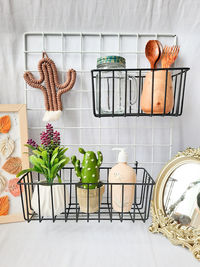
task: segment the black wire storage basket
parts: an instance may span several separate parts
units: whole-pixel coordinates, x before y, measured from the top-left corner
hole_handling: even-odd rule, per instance
[[[94,117],[108,117],[131,116],[178,116],[182,115],[183,109],[186,80],[186,76],[189,68],[183,67],[181,68],[166,68],[150,69],[146,68],[134,69],[95,69],[91,70],[92,88],[93,110]],[[162,96],[158,97],[160,102],[162,102],[162,109],[158,112],[154,112],[155,96],[156,92],[157,74],[160,72],[164,72],[162,91],[163,91]],[[148,112],[144,111],[141,105],[141,99],[144,85],[147,75],[151,74],[152,76],[149,86],[150,88],[149,102],[150,108]],[[167,110],[169,89],[170,85],[172,89],[172,99],[173,103],[169,111]],[[133,102],[133,94],[137,95],[136,99]],[[170,81],[168,77],[170,74]],[[134,92],[133,93],[133,87],[134,85]]]
[[[45,220],[49,220],[54,222],[59,220],[68,221],[79,221],[84,220],[88,222],[92,220],[100,221],[105,220],[112,222],[117,220],[122,222],[125,221],[130,221],[135,222],[136,220],[140,220],[144,222],[149,218],[150,205],[153,188],[155,182],[147,171],[136,163],[135,167],[132,168],[135,170],[137,179],[136,183],[109,183],[108,178],[110,167],[101,167],[100,170],[101,184],[104,184],[105,190],[102,198],[100,201],[100,187],[98,187],[98,209],[96,212],[90,213],[89,209],[90,203],[89,204],[90,199],[87,193],[87,203],[85,212],[81,212],[77,194],[77,189],[80,184],[73,167],[63,168],[60,173],[63,183],[55,183],[48,185],[50,188],[50,202],[51,210],[49,216],[43,216],[42,212],[41,193],[41,187],[44,186],[40,183],[42,178],[40,174],[29,172],[24,175],[19,181],[18,183],[20,187],[22,207],[24,219],[29,222],[33,220],[41,222]],[[55,201],[53,191],[55,186],[59,186],[63,187],[64,197],[62,210],[59,214],[55,215]],[[124,209],[125,188],[129,186],[134,188],[134,196],[130,211],[126,212]],[[120,196],[122,205],[120,211],[115,211],[113,208],[113,193],[116,187],[120,188],[121,193]],[[35,212],[32,206],[32,199],[35,192],[37,196],[38,212]],[[66,202],[66,195],[70,196]],[[86,190],[90,191],[89,186]]]

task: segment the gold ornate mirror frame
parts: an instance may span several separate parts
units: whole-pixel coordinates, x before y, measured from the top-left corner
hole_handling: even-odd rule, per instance
[[[154,189],[153,198],[151,206],[152,224],[148,229],[153,233],[161,233],[165,236],[170,240],[172,244],[176,245],[180,245],[184,247],[189,249],[197,260],[200,260],[200,226],[196,229],[190,226],[184,226],[175,221],[174,219],[166,215],[164,208],[163,201],[165,186],[172,172],[180,166],[186,163],[191,162],[196,162],[200,163],[200,148],[195,149],[193,148],[189,148],[184,151],[179,153],[170,161],[166,165],[162,170],[159,175]]]

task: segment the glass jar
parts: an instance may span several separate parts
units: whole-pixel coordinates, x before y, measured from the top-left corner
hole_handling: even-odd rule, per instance
[[[109,56],[105,57],[97,58],[97,69],[101,69],[106,71],[97,72],[96,81],[96,110],[97,114],[123,114],[125,111],[125,80],[126,76],[124,71],[121,71],[126,68],[126,63],[124,58],[119,56]],[[136,77],[127,75],[127,92],[126,96],[127,113],[129,112],[128,108],[136,103],[137,99],[137,86]],[[110,69],[114,69],[115,71],[109,70]],[[119,69],[119,71],[115,70]]]

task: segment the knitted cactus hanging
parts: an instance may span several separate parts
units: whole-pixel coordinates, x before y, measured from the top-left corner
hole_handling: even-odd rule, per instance
[[[56,120],[60,118],[62,112],[62,108],[61,95],[72,89],[75,83],[76,77],[76,71],[72,69],[68,70],[66,80],[62,85],[58,81],[58,76],[57,69],[54,62],[48,57],[47,53],[43,52],[43,58],[39,61],[38,65],[38,69],[40,76],[39,80],[35,79],[31,72],[25,72],[24,77],[25,81],[32,87],[40,89],[43,92],[46,112],[43,118],[44,121],[51,121]],[[45,83],[45,86],[42,84]]]

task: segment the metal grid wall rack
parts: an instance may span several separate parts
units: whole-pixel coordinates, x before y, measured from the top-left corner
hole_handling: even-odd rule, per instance
[[[101,150],[104,156],[104,166],[112,166],[116,161],[116,154],[110,151],[114,147],[126,147],[129,157],[129,164],[138,159],[140,166],[144,166],[154,178],[158,173],[160,169],[171,156],[173,143],[173,119],[169,118],[132,118],[95,118],[92,109],[92,93],[90,71],[96,67],[96,61],[98,57],[111,54],[124,56],[126,59],[126,64],[127,68],[148,68],[149,64],[145,57],[144,50],[146,42],[150,39],[158,39],[165,45],[177,45],[177,36],[173,34],[105,33],[67,33],[63,32],[49,33],[39,32],[37,33],[24,33],[24,53],[25,71],[30,71],[37,77],[38,74],[37,65],[42,56],[42,52],[46,51],[49,57],[53,59],[58,69],[61,81],[64,81],[66,71],[70,68],[74,68],[77,72],[77,80],[74,88],[63,96],[63,101],[64,111],[61,119],[53,124],[56,128],[60,130],[63,144],[70,147],[68,154],[70,156],[78,152],[78,147],[82,146],[86,149],[91,150]],[[25,92],[25,100],[27,105],[29,126],[29,136],[37,140],[39,134],[46,124],[41,120],[44,112],[43,96],[39,90],[30,87],[24,82]]]

